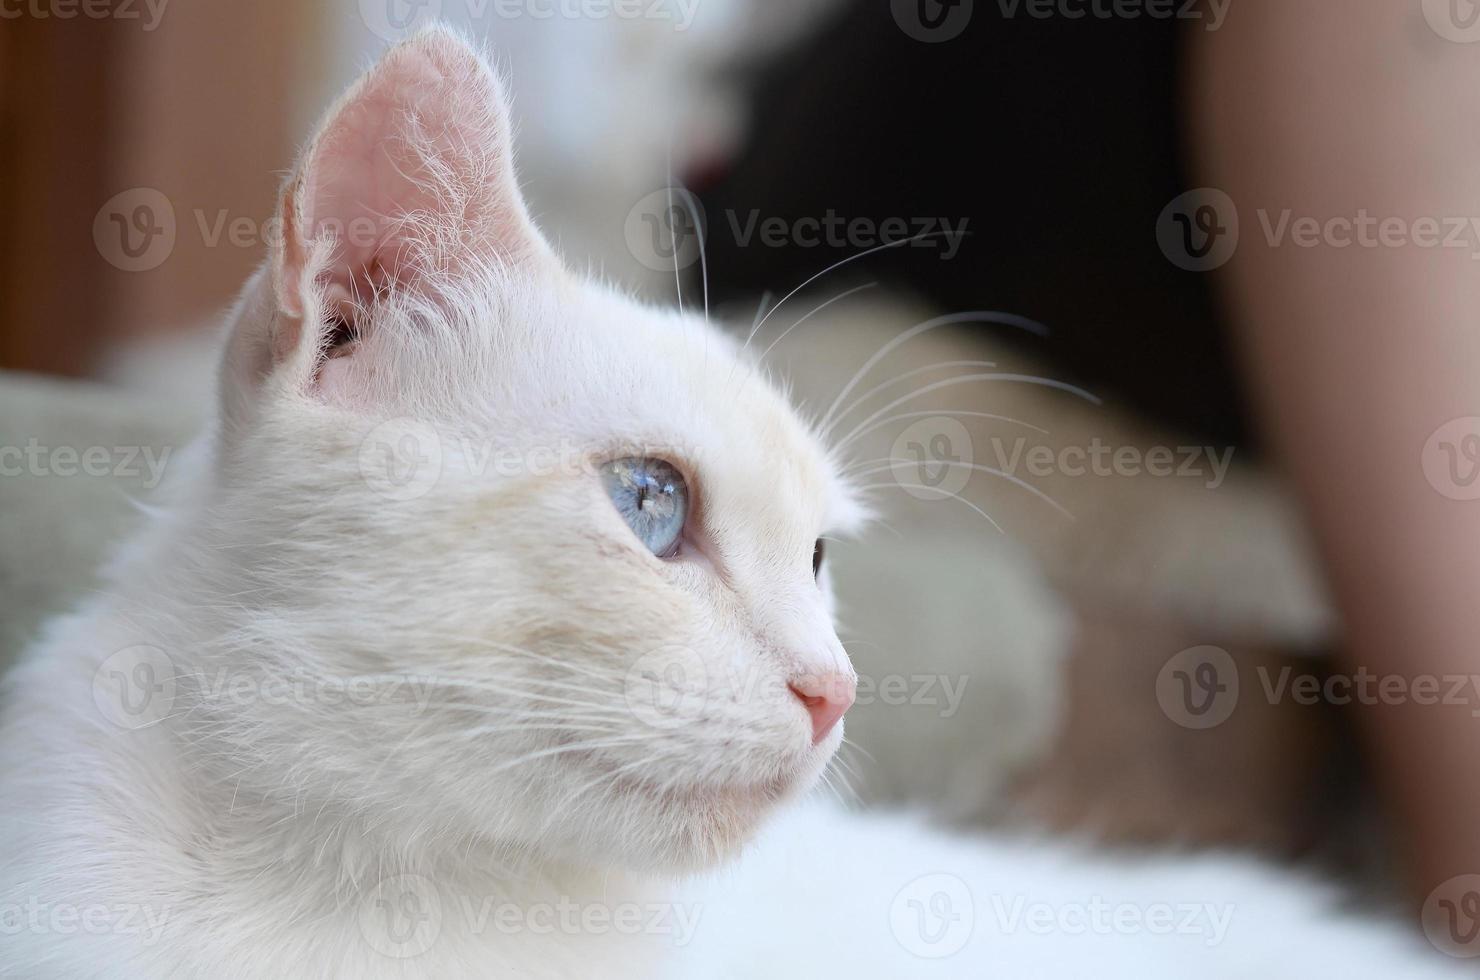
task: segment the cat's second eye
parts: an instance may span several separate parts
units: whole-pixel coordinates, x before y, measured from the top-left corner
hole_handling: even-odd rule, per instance
[[[626,457],[608,462],[601,469],[602,481],[608,495],[618,512],[646,547],[659,557],[670,558],[677,554],[689,507],[689,492],[683,477],[673,465],[661,459],[642,457]]]

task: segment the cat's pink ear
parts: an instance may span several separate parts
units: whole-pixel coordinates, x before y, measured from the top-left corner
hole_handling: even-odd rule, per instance
[[[473,262],[514,265],[549,252],[530,219],[515,179],[508,108],[499,80],[479,52],[454,31],[433,27],[394,47],[331,110],[284,189],[281,205],[282,233],[274,249],[270,267],[280,326],[273,341],[274,360],[283,361],[308,347],[321,352],[330,333],[355,328],[347,321],[366,314],[387,290],[420,288]]]

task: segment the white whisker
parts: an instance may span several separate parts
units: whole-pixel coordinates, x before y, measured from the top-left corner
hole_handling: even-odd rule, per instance
[[[794,330],[813,316],[830,306],[848,297],[878,285],[875,280],[849,289],[842,292],[814,308],[795,321],[784,331],[773,340],[757,359],[757,364],[762,363],[773,349]]]
[[[1047,328],[1035,321],[1017,315],[990,311],[971,311],[946,315],[916,324],[884,344],[865,363],[843,388],[818,424],[819,429],[824,433],[829,431],[832,417],[854,387],[878,363],[892,351],[920,334],[954,324],[974,322],[994,323],[1016,327],[1041,336],[1048,334]]]
[[[958,376],[929,384],[896,399],[874,413],[843,437],[842,442],[846,442],[860,430],[896,408],[930,392],[967,383],[973,383],[981,381],[1029,384],[1067,392],[1095,404],[1100,404],[1100,399],[1083,389],[1071,384],[1038,376],[1006,373],[983,373]],[[824,437],[840,420],[840,416],[824,432]]]
[[[853,442],[889,424],[915,418],[944,416],[949,417],[977,418],[986,420],[999,421],[1021,426],[1042,435],[1049,435],[1048,430],[1016,418],[997,414],[963,410],[919,410],[894,415],[875,423],[856,435],[851,440],[840,442],[835,446],[836,452],[846,450]]]
[[[907,370],[875,386],[857,398],[846,408],[837,414],[835,421],[846,417],[873,396],[910,378],[936,370],[951,368],[994,368],[998,366],[996,362],[979,360],[959,360],[956,361],[939,362]]]
[[[1005,533],[999,524],[979,506],[956,493],[920,484],[892,483],[883,483],[870,485],[859,488],[860,492],[864,492],[876,489],[893,488],[934,492],[960,501],[977,513],[986,520],[1000,533]]]

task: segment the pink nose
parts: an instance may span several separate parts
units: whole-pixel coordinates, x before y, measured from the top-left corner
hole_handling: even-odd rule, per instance
[[[811,719],[814,744],[820,743],[835,726],[856,699],[856,679],[844,674],[829,673],[808,675],[795,678],[789,683],[789,687],[806,709]]]

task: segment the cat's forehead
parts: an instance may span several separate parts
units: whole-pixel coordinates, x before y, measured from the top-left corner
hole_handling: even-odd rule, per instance
[[[530,404],[543,414],[542,424],[588,442],[652,449],[654,454],[671,456],[700,470],[710,495],[785,504],[802,523],[848,526],[856,521],[850,492],[827,449],[752,351],[700,315],[652,308],[595,284],[581,284],[531,313],[545,322],[525,324],[531,336],[548,339],[534,347],[526,371],[540,393]]]

